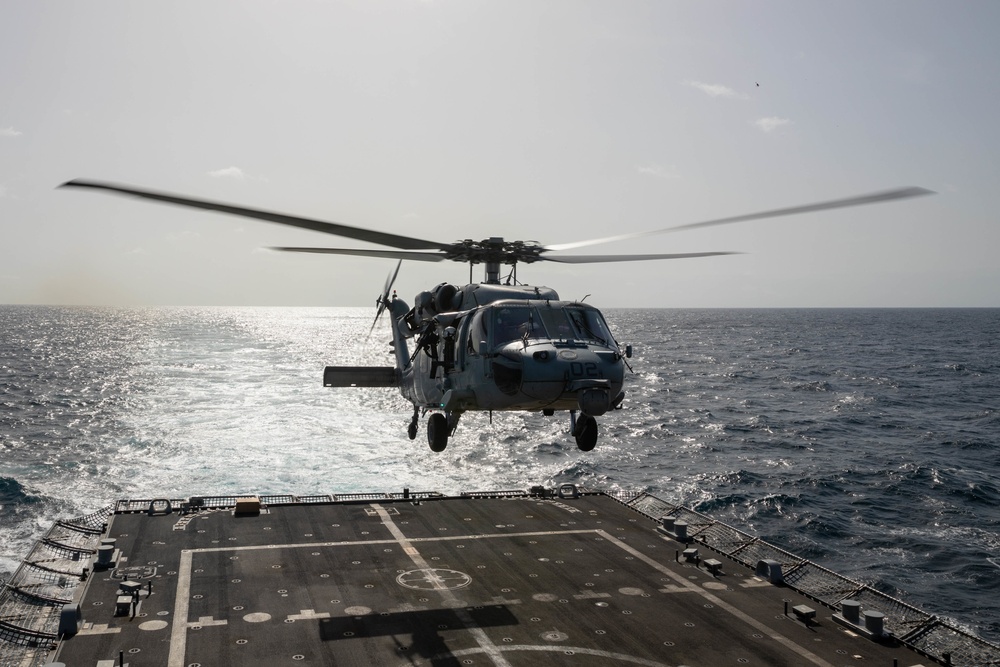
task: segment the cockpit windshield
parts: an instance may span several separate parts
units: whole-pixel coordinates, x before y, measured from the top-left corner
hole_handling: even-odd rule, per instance
[[[594,340],[606,345],[611,343],[613,339],[610,332],[607,327],[600,312],[595,309],[571,307],[565,310],[574,326],[580,333],[584,339]]]
[[[492,331],[492,345],[500,345],[511,341],[544,338],[556,340],[591,340],[607,345],[613,340],[600,312],[595,309],[575,307],[544,307],[540,308],[519,304],[504,304],[492,308],[492,315],[489,325]]]
[[[505,305],[493,309],[493,343],[497,345],[523,338],[530,338],[545,337],[546,334],[540,318],[535,308],[531,307],[514,305]]]
[[[573,339],[577,337],[570,322],[565,309],[561,308],[543,308],[539,310],[549,337],[553,339],[568,340]]]

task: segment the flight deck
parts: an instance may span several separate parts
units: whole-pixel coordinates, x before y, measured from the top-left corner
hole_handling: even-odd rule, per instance
[[[912,665],[979,665],[1000,661],[1000,649],[926,613],[701,514],[645,494],[612,495],[565,486],[557,489],[470,493],[449,497],[434,493],[357,494],[345,496],[261,496],[121,501],[105,513],[58,524],[36,547],[0,597],[0,665],[175,667],[309,665],[642,665],[652,667]]]

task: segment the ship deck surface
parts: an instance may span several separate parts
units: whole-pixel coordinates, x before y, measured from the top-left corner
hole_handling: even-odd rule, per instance
[[[120,653],[131,667],[184,667],[240,665],[636,665],[693,666],[898,664],[902,666],[932,663],[906,647],[871,641],[833,621],[831,610],[785,587],[772,585],[738,562],[725,559],[717,575],[679,555],[687,546],[661,533],[653,521],[608,496],[599,494],[568,498],[450,498],[275,506],[256,516],[236,517],[231,510],[149,516],[145,513],[115,514],[107,532],[121,554],[115,569],[93,572],[79,596],[83,622],[79,634],[60,642],[55,660],[72,666],[107,667],[118,665]],[[142,584],[134,614],[114,615],[123,579]],[[787,609],[806,604],[818,613],[809,625]]]

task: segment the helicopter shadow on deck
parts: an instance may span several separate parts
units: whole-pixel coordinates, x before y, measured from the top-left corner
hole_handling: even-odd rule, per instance
[[[404,658],[429,660],[433,666],[442,667],[462,664],[453,654],[441,632],[460,631],[472,628],[483,628],[519,625],[519,621],[510,611],[506,605],[490,605],[452,609],[435,609],[352,616],[344,616],[319,619],[319,632],[321,641],[343,641],[379,637],[390,637],[396,645],[396,653]],[[407,644],[400,637],[408,637]],[[459,612],[468,619],[464,621]]]

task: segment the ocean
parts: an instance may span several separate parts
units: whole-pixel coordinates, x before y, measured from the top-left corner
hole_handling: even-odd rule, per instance
[[[466,414],[444,453],[431,453],[422,429],[415,442],[405,436],[412,409],[393,389],[324,389],[321,375],[326,364],[391,365],[385,324],[368,339],[373,310],[343,308],[84,308],[0,305],[0,579],[8,578],[32,544],[57,519],[84,515],[118,499],[255,493],[346,493],[363,491],[517,489],[570,482],[604,490],[645,491],[697,509],[952,622],[995,643],[1000,636],[1000,309],[604,310],[618,340],[634,346],[623,409],[599,418],[601,434],[595,451],[580,453],[568,433],[568,417],[521,413]]]

